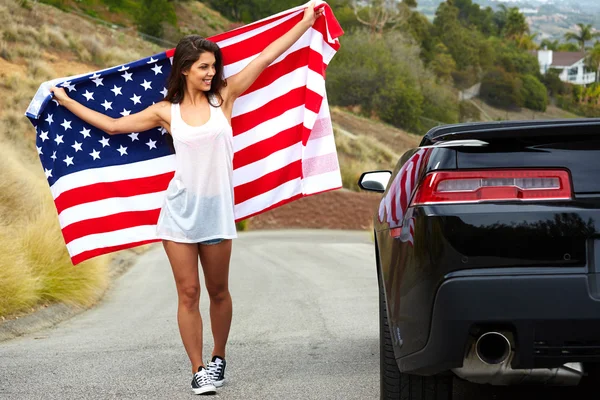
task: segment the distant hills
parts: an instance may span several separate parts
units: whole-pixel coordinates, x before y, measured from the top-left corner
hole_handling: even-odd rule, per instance
[[[600,31],[600,0],[473,0],[483,7],[491,7],[496,10],[502,5],[509,7],[518,7],[527,18],[532,32],[538,34],[538,41],[545,38],[554,39],[562,39],[567,31],[575,31],[577,23],[591,24],[595,29]],[[419,0],[417,9],[429,18],[433,20],[437,7],[445,0]]]

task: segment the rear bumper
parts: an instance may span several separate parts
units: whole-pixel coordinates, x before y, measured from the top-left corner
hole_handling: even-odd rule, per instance
[[[400,371],[422,375],[431,375],[462,366],[464,354],[471,339],[482,329],[500,329],[513,331],[516,354],[512,366],[516,369],[529,368],[556,367],[568,362],[600,362],[600,302],[597,274],[558,274],[554,275],[505,276],[468,276],[449,278],[441,284],[435,297],[428,341],[423,349],[397,359]]]

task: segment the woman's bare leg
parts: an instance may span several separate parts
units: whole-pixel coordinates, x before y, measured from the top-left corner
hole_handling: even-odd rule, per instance
[[[226,345],[230,329],[232,317],[232,301],[228,287],[229,269],[230,260],[232,245],[232,240],[225,240],[220,243],[213,245],[198,245],[200,257],[205,279],[206,286],[210,299],[210,314],[212,331],[215,345],[212,355],[217,355],[225,359]]]
[[[177,289],[178,297],[178,308],[177,317],[179,329],[183,344],[190,360],[193,373],[197,372],[199,366],[204,366],[203,357],[203,326],[201,316],[199,310],[200,288],[198,266],[198,246],[195,244],[178,243],[164,240],[163,244],[172,268]]]

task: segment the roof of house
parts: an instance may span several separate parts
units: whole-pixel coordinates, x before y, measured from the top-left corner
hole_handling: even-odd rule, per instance
[[[568,66],[572,65],[585,58],[585,52],[553,52],[553,61],[552,66]]]
[[[580,51],[578,52],[565,52],[553,51],[553,57],[552,55],[553,61],[551,66],[570,66],[585,58],[585,53]],[[533,53],[536,57],[538,55],[538,51],[533,51]]]

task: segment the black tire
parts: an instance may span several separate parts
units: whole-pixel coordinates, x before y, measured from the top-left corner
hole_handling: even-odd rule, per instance
[[[380,353],[380,399],[385,400],[450,400],[452,397],[452,390],[453,376],[422,376],[405,374],[400,372],[394,355],[391,335],[388,323],[386,303],[381,276],[378,276],[379,285]]]

